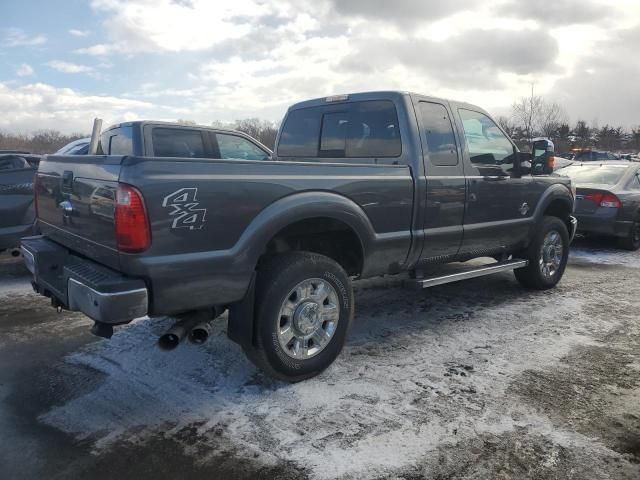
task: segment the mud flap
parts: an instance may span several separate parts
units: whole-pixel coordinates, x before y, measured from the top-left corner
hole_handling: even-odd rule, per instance
[[[255,293],[255,285],[256,273],[254,272],[251,278],[248,290],[243,300],[230,306],[229,308],[227,334],[229,339],[245,348],[254,348],[254,315]]]

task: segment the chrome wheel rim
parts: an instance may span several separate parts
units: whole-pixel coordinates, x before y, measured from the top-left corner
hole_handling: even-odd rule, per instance
[[[539,267],[541,272],[544,277],[549,279],[554,277],[559,270],[562,263],[564,248],[562,238],[559,232],[555,230],[547,232],[541,247],[539,259]]]
[[[323,279],[313,278],[298,283],[288,294],[283,301],[279,313],[276,326],[277,338],[282,349],[290,357],[303,360],[313,357],[319,353],[329,344],[335,333],[338,324],[340,313],[339,299],[336,291],[330,283]]]

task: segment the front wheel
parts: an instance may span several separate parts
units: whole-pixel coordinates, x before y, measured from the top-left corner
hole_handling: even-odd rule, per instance
[[[514,273],[518,281],[528,288],[540,290],[552,288],[559,282],[563,275],[568,261],[569,247],[569,236],[566,224],[557,217],[544,216],[529,247],[521,255],[530,262],[526,268],[515,269]]]
[[[255,322],[256,346],[248,347],[247,355],[256,366],[270,375],[291,382],[299,381],[317,375],[330,365],[339,354],[344,344],[353,316],[353,293],[350,279],[339,264],[326,256],[308,252],[292,252],[272,258],[259,268],[256,287]]]

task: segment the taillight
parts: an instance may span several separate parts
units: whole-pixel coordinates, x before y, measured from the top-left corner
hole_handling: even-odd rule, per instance
[[[602,198],[600,202],[600,207],[619,208],[621,207],[621,203],[619,199],[614,195],[609,193],[605,193]]]
[[[136,189],[128,185],[120,184],[117,190],[115,216],[115,227],[118,250],[129,253],[138,253],[148,249],[151,244],[151,240],[150,229],[147,215],[142,196]]]
[[[549,156],[547,159],[547,163],[548,171],[553,172],[553,171],[555,168],[555,157],[553,156]]]
[[[620,200],[613,194],[604,192],[588,192],[584,197],[585,200],[589,200],[595,203],[600,207],[615,208],[620,208],[621,204]]]

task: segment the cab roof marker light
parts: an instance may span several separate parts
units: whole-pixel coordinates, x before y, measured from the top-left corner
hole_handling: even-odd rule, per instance
[[[343,101],[348,100],[349,96],[349,95],[344,94],[346,95],[337,95],[326,97],[326,101],[327,103]]]

